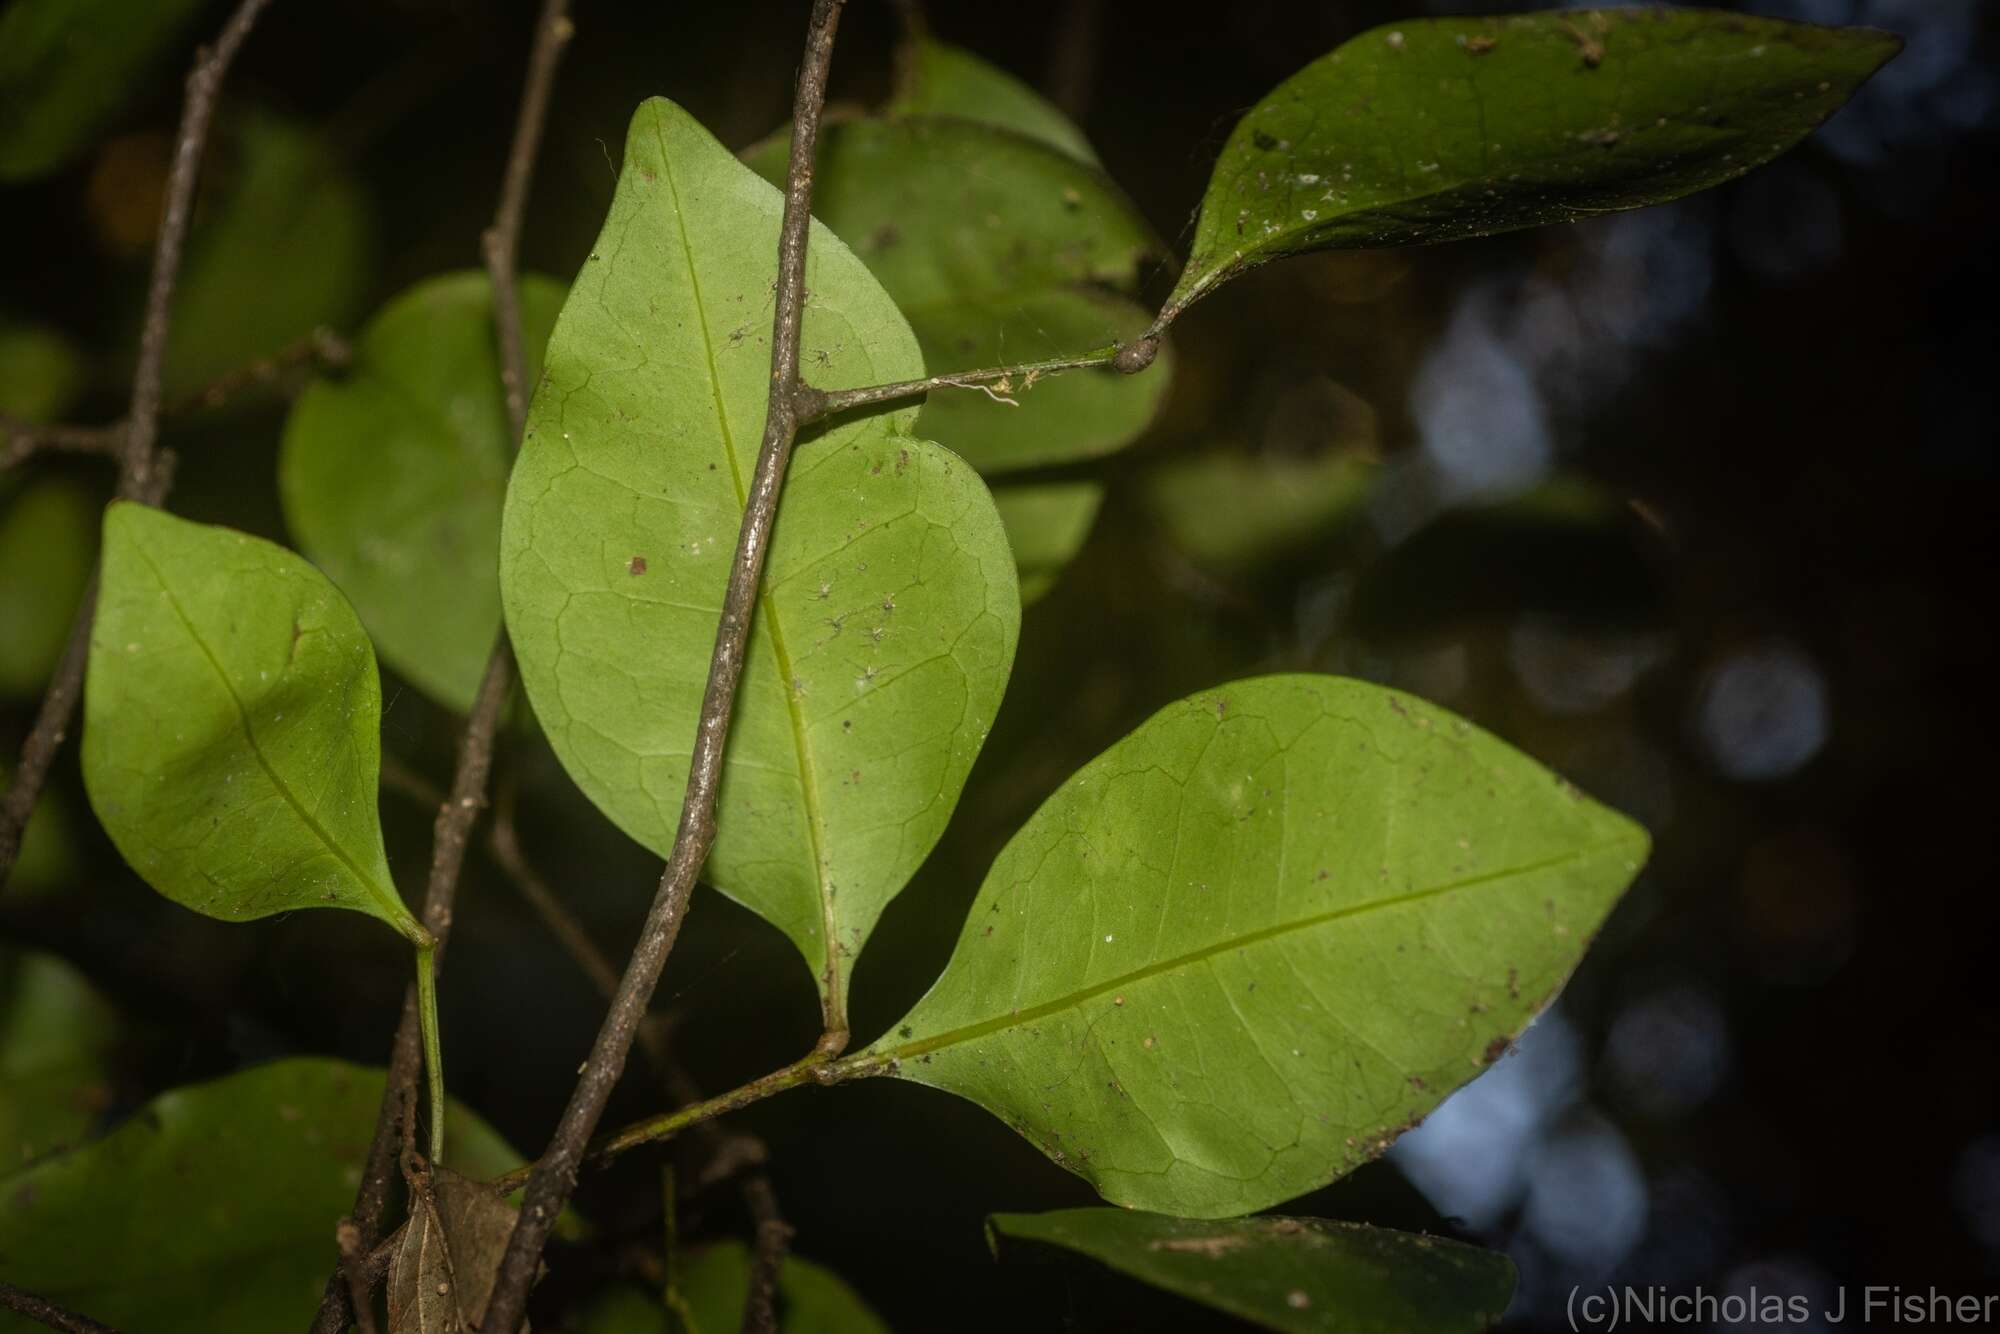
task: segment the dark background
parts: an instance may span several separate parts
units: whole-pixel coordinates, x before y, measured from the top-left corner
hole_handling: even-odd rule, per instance
[[[1557,1328],[1570,1285],[1627,1282],[1827,1297],[1838,1284],[1985,1292],[2000,1284],[2000,1103],[1996,1097],[1992,554],[1996,493],[1993,8],[1976,0],[1791,0],[1759,11],[1895,29],[1909,48],[1804,147],[1737,184],[1658,210],[1439,249],[1315,258],[1265,268],[1200,305],[1175,328],[1176,384],[1153,433],[1102,469],[1112,493],[1085,555],[1027,618],[1008,700],[944,843],[886,917],[855,977],[857,1039],[869,1040],[929,984],[992,853],[1065,774],[1167,701],[1234,676],[1292,668],[1392,681],[1476,719],[1653,828],[1657,854],[1558,1004],[1512,1055],[1389,1156],[1286,1210],[1458,1233],[1507,1249],[1521,1268],[1518,1328]],[[766,1138],[798,1252],[835,1267],[899,1329],[1152,1328],[1207,1318],[1080,1266],[994,1264],[980,1230],[985,1213],[1091,1203],[1093,1194],[983,1112],[935,1092],[883,1083],[792,1093],[740,1117]],[[275,5],[241,57],[230,104],[268,106],[325,137],[366,197],[372,242],[355,261],[343,328],[422,275],[476,264],[514,115],[531,8],[443,0]],[[408,965],[375,924],[331,913],[225,927],[153,898],[90,826],[70,747],[56,778],[86,890],[7,903],[4,935],[67,955],[147,1023],[122,1064],[115,1113],[166,1087],[290,1051],[382,1059]],[[1470,6],[1235,0],[1219,7],[936,4],[934,31],[1073,99],[1107,167],[1166,238],[1184,243],[1213,154],[1239,113],[1295,68],[1373,23]],[[734,147],[763,136],[785,115],[806,6],[579,2],[524,243],[526,266],[574,273],[608,204],[624,123],[640,97],[672,95]],[[171,70],[109,148],[5,201],[0,311],[57,325],[99,357],[80,416],[117,412],[175,90]],[[471,858],[442,1002],[455,1091],[531,1152],[545,1140],[601,1012],[591,990],[490,866]],[[1278,456],[1351,447],[1360,428],[1385,476],[1366,513],[1277,560],[1225,575],[1191,564],[1141,502],[1146,471],[1177,451],[1222,445]],[[656,1000],[702,1086],[717,1091],[798,1056],[818,1029],[809,978],[776,932],[711,892],[699,897]],[[593,813],[534,742],[515,742],[503,763],[522,787],[529,852],[609,950],[623,957],[658,867]],[[178,512],[282,537],[272,472],[283,403],[177,419]],[[854,0],[833,66],[836,101],[879,102],[897,29],[889,6]],[[615,1238],[657,1236],[657,1163],[639,1154],[588,1180],[582,1201]],[[455,721],[391,678],[386,748],[436,780],[448,775]],[[428,811],[384,797],[393,865],[413,885],[428,860]],[[617,1267],[615,1248],[555,1259],[546,1303]],[[725,1189],[689,1203],[692,1235],[742,1229]],[[637,1058],[610,1121],[659,1108]],[[31,698],[0,711],[8,754],[32,719]]]

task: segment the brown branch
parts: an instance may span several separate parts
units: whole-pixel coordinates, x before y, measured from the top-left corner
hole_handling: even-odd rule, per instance
[[[931,376],[919,379],[837,390],[823,390],[802,384],[796,393],[794,409],[801,425],[844,411],[927,395],[934,390],[950,388],[978,389],[995,401],[1018,407],[1011,394],[1030,389],[1042,378],[1078,369],[1107,368],[1132,375],[1149,367],[1158,353],[1158,338],[1144,337],[1123,345],[1104,348],[1076,356]]]
[[[756,1224],[751,1269],[742,1325],[743,1334],[777,1334],[777,1299],[779,1278],[793,1232],[780,1213],[774,1192],[765,1174],[757,1173],[745,1178],[744,1195]]]
[[[199,50],[186,83],[186,95],[155,248],[130,407],[120,432],[118,498],[158,506],[171,486],[171,466],[156,448],[163,359],[170,325],[172,301],[193,209],[195,190],[215,107],[227,71],[267,0],[240,0],[213,47]],[[69,730],[81,692],[96,592],[94,576],[74,621],[68,643],[0,807],[0,887],[11,877],[25,827],[38,799],[54,757]]]
[[[349,1289],[354,1324],[358,1334],[379,1334],[371,1297],[373,1278],[369,1269],[369,1256],[361,1243],[359,1227],[350,1219],[343,1218],[335,1228],[342,1269]]]
[[[166,405],[161,415],[171,418],[220,407],[246,389],[272,384],[284,371],[307,364],[328,368],[341,368],[352,362],[352,347],[334,330],[322,327],[271,354],[222,375],[201,390]],[[44,452],[98,454],[114,460],[121,459],[127,434],[124,421],[101,425],[40,425],[0,413],[0,436],[7,441],[0,453],[0,469],[16,466]]]
[[[118,1334],[111,1327],[89,1318],[67,1310],[41,1297],[4,1282],[0,1282],[0,1307],[31,1319],[49,1328],[71,1334]]]
[[[169,418],[220,408],[245,390],[270,385],[285,372],[303,366],[331,369],[344,368],[352,362],[353,348],[331,328],[319,327],[272,353],[221,375],[204,387],[167,405],[163,412]]]
[[[522,101],[494,220],[481,240],[493,294],[495,332],[510,425],[517,448],[526,428],[525,379],[514,258],[556,70],[573,30],[565,0],[545,0],[531,49]],[[461,740],[452,787],[435,820],[432,861],[423,909],[423,922],[436,939],[440,962],[452,919],[452,906],[471,830],[485,802],[496,732],[515,677],[515,661],[503,627],[492,651]],[[396,1033],[376,1129],[352,1217],[363,1250],[377,1244],[394,1174],[397,1143],[416,1085],[422,1061],[416,994],[409,989]],[[338,1272],[328,1279],[312,1334],[339,1334],[355,1301]]]
[[[528,390],[522,341],[516,273],[519,241],[533,169],[546,121],[555,72],[574,28],[567,14],[567,0],[543,0],[527,75],[494,223],[482,235],[482,249],[491,282],[494,318],[499,342],[501,375],[509,417],[517,442],[524,433]]]
[[[834,40],[843,0],[815,0],[795,95],[794,125],[779,242],[772,343],[772,373],[765,427],[717,631],[676,840],[639,940],[559,1125],[528,1183],[520,1215],[500,1267],[484,1326],[487,1334],[516,1334],[550,1227],[568,1199],[587,1144],[618,1081],[715,836],[715,813],[724,751],[746,644],[782,485],[799,424],[794,402],[797,388],[814,154]]]

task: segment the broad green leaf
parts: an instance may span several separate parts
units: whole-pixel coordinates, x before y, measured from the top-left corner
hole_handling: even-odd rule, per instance
[[[513,451],[499,376],[488,279],[477,271],[430,278],[398,296],[373,319],[355,342],[353,366],[341,377],[316,381],[298,400],[287,423],[278,470],[286,520],[304,550],[349,596],[385,662],[437,700],[461,712],[470,708],[501,621],[497,568],[502,500]],[[527,274],[519,283],[524,345],[531,385],[565,291],[553,280]]]
[[[653,99],[636,112],[608,222],[557,322],[507,498],[500,559],[504,608],[528,693],[551,744],[583,791],[631,836],[663,855],[672,845],[720,606],[762,429],[769,379],[769,324],[781,198],[676,105]],[[909,435],[914,408],[839,422],[800,446],[790,469],[739,691],[707,881],[783,929],[818,975],[830,1022],[842,1022],[845,978],[868,931],[938,838],[999,703],[1018,635],[1018,592],[1005,534],[979,477],[948,450]],[[908,326],[863,265],[828,231],[816,227],[809,249],[803,360],[822,386],[866,385],[923,374]]]
[[[1489,735],[1423,702],[1374,685],[1326,676],[1275,676],[1243,681],[1171,705],[1082,769],[1038,811],[993,864],[945,973],[894,1032],[854,1061],[963,1095],[994,1112],[1114,1203],[1201,1218],[1250,1213],[1324,1184],[1370,1158],[1491,1061],[1552,996],[1647,853],[1647,835]]]
[[[1189,261],[1161,316],[1168,320],[1222,281],[1266,261],[1311,250],[1424,244],[1503,232],[1663,202],[1731,180],[1787,150],[1812,131],[1902,46],[1899,38],[1875,30],[1826,28],[1718,11],[1659,8],[1555,11],[1499,18],[1414,20],[1366,32],[1298,72],[1251,109],[1226,142],[1203,199]]]
[[[108,1054],[118,1034],[118,1019],[111,1005],[72,966],[53,956],[36,953],[0,954],[0,1177],[54,1149],[83,1140],[110,1102],[111,1091],[107,1077]]]
[[[205,199],[188,242],[188,255],[177,292],[164,372],[169,397],[195,393],[222,376],[273,354],[322,325],[341,326],[362,309],[376,246],[376,223],[371,202],[315,130],[258,110],[227,126],[208,174],[214,178],[213,199]]]
[[[1270,1217],[1207,1221],[1107,1208],[1080,1208],[1040,1214],[998,1214],[988,1221],[989,1238],[999,1252],[1002,1238],[1080,1252],[1132,1277],[1273,1330],[1304,1334],[1335,1330],[1348,1334],[1476,1334],[1497,1324],[1516,1286],[1514,1268],[1505,1255],[1443,1239],[1315,1218]]]
[[[83,387],[85,369],[81,355],[66,337],[39,325],[0,318],[0,411],[32,423],[48,423],[65,415]]]
[[[19,488],[0,489],[0,696],[34,696],[44,687],[65,647],[95,559],[96,532],[101,500],[79,483],[63,477],[44,477]]]
[[[1035,482],[1001,482],[996,483],[992,496],[1006,529],[1019,574],[1021,600],[1025,606],[1046,594],[1086,541],[1103,498],[1104,484],[1090,480]]]
[[[0,1184],[0,1278],[132,1334],[303,1329],[316,1309],[333,1255],[333,1223],[351,1210],[383,1092],[383,1072],[322,1058],[293,1058],[163,1094],[99,1141],[43,1161]],[[467,1173],[484,1179],[519,1166],[520,1158],[474,1114],[455,1104],[452,1114],[457,1163]],[[0,1332],[31,1328],[0,1314]]]
[[[1362,453],[1336,452],[1313,458],[1250,455],[1240,452],[1220,450],[1162,461],[1146,479],[1146,496],[1168,537],[1187,555],[1204,564],[1223,569],[1243,568],[1331,533],[1358,514],[1375,487],[1378,470],[1377,460]]]
[[[87,671],[82,762],[86,787],[98,817],[126,860],[162,895],[210,916],[238,922],[292,909],[335,905],[369,913],[418,942],[429,938],[398,897],[386,861],[378,815],[380,686],[372,650],[350,607],[324,576],[295,554],[259,539],[121,501],[105,514],[101,585]]]
[[[1100,171],[1036,140],[964,119],[913,117],[891,121],[853,120],[823,130],[815,176],[814,213],[852,246],[908,318],[932,375],[1091,353],[1142,334],[1151,317],[1132,300],[1142,262],[1164,248],[1122,193]],[[1126,445],[1149,424],[1165,392],[1168,368],[1157,363],[1147,375],[1125,376],[1104,368],[997,386],[992,395],[977,389],[938,390],[928,397],[918,426],[987,473],[1099,455]],[[783,178],[790,134],[782,132],[747,156],[774,183]],[[806,378],[821,382],[809,363]]]
[[[637,1287],[620,1285],[593,1298],[580,1324],[581,1334],[733,1334],[742,1329],[750,1269],[750,1253],[740,1241],[728,1240],[695,1250],[681,1260],[681,1293],[687,1305],[688,1320],[676,1322],[660,1297]],[[789,1253],[779,1273],[779,1334],[886,1334],[888,1327],[843,1280],[827,1268]]]
[[[56,169],[87,144],[138,93],[205,6],[204,0],[13,0],[0,14],[0,181],[25,180]]]
[[[952,117],[993,125],[1050,145],[1066,155],[1095,166],[1099,159],[1081,130],[1059,109],[1026,84],[962,48],[919,35],[899,47],[896,90],[883,112],[890,117]]]

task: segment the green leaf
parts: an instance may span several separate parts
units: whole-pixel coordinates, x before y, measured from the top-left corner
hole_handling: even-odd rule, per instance
[[[762,428],[769,381],[770,294],[782,200],[678,107],[656,99],[637,110],[607,224],[557,323],[507,498],[500,559],[504,608],[528,693],[554,749],[585,794],[638,841],[664,855],[673,842],[720,606]],[[839,422],[800,446],[790,469],[738,695],[707,881],[781,927],[818,975],[830,1022],[842,1022],[845,979],[869,929],[939,837],[1000,700],[1018,635],[1018,592],[1004,532],[980,479],[948,450],[909,435],[914,408]],[[809,250],[803,360],[823,386],[872,384],[922,375],[914,340],[886,293],[833,234],[816,227]]]
[[[78,971],[58,958],[38,953],[0,954],[0,1176],[52,1150],[82,1140],[111,1101],[106,1067],[119,1027],[115,1010]]]
[[[1073,158],[1095,166],[1099,161],[1085,135],[1063,112],[1023,82],[964,49],[920,35],[903,44],[898,51],[897,88],[883,112],[890,117],[952,117],[992,125],[1044,143]]]
[[[1105,493],[1103,484],[1095,481],[1007,482],[997,482],[992,496],[1007,532],[1019,574],[1021,603],[1030,604],[1046,594],[1086,541]]]
[[[1203,1221],[1107,1208],[1080,1208],[1041,1214],[997,1214],[988,1221],[989,1237],[998,1253],[1002,1238],[1079,1252],[1135,1278],[1273,1330],[1310,1334],[1331,1330],[1354,1334],[1470,1334],[1491,1328],[1505,1311],[1515,1287],[1515,1268],[1503,1254],[1442,1239],[1316,1218],[1263,1217],[1237,1220]]]
[[[286,519],[303,549],[349,596],[385,662],[441,703],[462,712],[470,709],[501,622],[498,564],[501,507],[514,448],[500,385],[488,280],[482,272],[463,272],[427,279],[389,302],[356,339],[351,369],[341,378],[316,380],[300,397],[287,423],[278,471]],[[527,274],[520,281],[521,317],[530,384],[540,376],[541,355],[564,297],[560,283]]]
[[[0,494],[0,695],[29,696],[38,695],[52,674],[66,644],[93,567],[100,499],[79,483],[63,477],[45,477]]]
[[[199,210],[176,296],[164,373],[169,398],[195,393],[221,377],[276,352],[322,325],[340,327],[361,310],[376,249],[374,209],[354,179],[314,131],[264,111],[253,111],[227,127],[210,171],[215,178],[214,197]]]
[[[0,318],[0,411],[34,424],[53,422],[68,412],[84,385],[85,371],[82,356],[67,338],[43,326]]]
[[[1219,450],[1162,461],[1146,479],[1146,496],[1162,526],[1182,552],[1207,566],[1239,570],[1334,532],[1359,513],[1373,491],[1379,470],[1376,460],[1362,453],[1334,452],[1311,458],[1255,455]]]
[[[1499,18],[1414,20],[1365,32],[1285,81],[1246,115],[1225,144],[1202,203],[1189,262],[1161,315],[1164,322],[1230,277],[1269,260],[1313,250],[1425,244],[1513,230],[1663,202],[1731,180],[1789,149],[1821,123],[1902,45],[1898,37],[1867,29],[1833,29],[1717,11],[1661,8],[1557,11]]]
[[[134,96],[146,90],[148,77],[184,36],[191,20],[205,7],[203,0],[15,0],[0,15],[0,180],[19,181],[42,175],[60,166],[90,142]]]
[[[384,1087],[383,1072],[320,1058],[296,1057],[161,1095],[100,1141],[39,1163],[0,1185],[0,1277],[133,1334],[297,1329],[310,1322],[333,1258],[333,1224],[351,1210]],[[462,1106],[451,1109],[459,1165],[465,1172],[485,1179],[518,1166],[521,1159],[492,1130]],[[0,1332],[30,1328],[0,1314]]]
[[[911,322],[932,375],[1085,354],[1128,340],[1146,331],[1151,317],[1132,300],[1143,261],[1164,248],[1122,193],[1102,172],[1044,144],[992,126],[948,118],[843,121],[823,129],[815,177],[814,213],[852,246]],[[918,423],[922,433],[944,442],[986,474],[1104,454],[1131,442],[1151,421],[1168,385],[1167,366],[1136,377],[1099,368],[996,387],[993,395],[975,389],[938,390],[930,395]],[[774,183],[783,180],[790,133],[782,132],[747,155],[752,165]],[[809,363],[806,378],[823,383]]]
[[[681,1290],[690,1316],[686,1322],[676,1322],[659,1296],[628,1284],[608,1288],[592,1299],[579,1326],[581,1334],[733,1334],[742,1328],[750,1270],[750,1253],[741,1241],[727,1240],[694,1251],[681,1259]],[[888,1326],[832,1270],[788,1253],[779,1272],[779,1334],[887,1334]]]
[[[99,819],[126,860],[163,896],[211,916],[236,922],[301,908],[339,905],[375,916],[420,944],[429,938],[398,897],[387,865],[377,809],[381,693],[373,652],[349,605],[316,569],[289,551],[262,540],[122,501],[109,508],[104,523],[102,580],[87,670],[83,754],[85,784]]]
[[[1493,1059],[1553,995],[1646,855],[1647,835],[1486,733],[1425,703],[1377,686],[1333,677],[1279,676],[1243,681],[1172,704],[1082,769],[1038,811],[993,864],[944,975],[890,1036],[853,1061],[960,1094],[988,1108],[1115,1203],[1204,1218],[1252,1212],[1322,1185],[1370,1158]]]

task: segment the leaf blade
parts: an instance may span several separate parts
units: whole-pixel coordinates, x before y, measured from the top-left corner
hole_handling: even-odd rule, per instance
[[[380,689],[371,646],[343,597],[303,559],[268,542],[121,501],[105,512],[102,580],[86,678],[83,767],[91,805],[123,856],[160,894],[208,915],[238,922],[292,909],[333,905],[366,912],[419,943],[429,938],[394,890],[377,815]]]
[[[1224,280],[1269,260],[1316,249],[1424,244],[1484,235],[1666,201],[1729,180],[1785,151],[1811,132],[1902,46],[1899,38],[1869,29],[1834,29],[1701,9],[1549,11],[1503,18],[1415,20],[1367,31],[1291,77],[1247,113],[1226,142],[1204,197],[1188,264],[1161,314],[1162,325]]]
[[[1065,783],[995,861],[945,973],[885,1042],[858,1058],[983,1104],[1115,1203],[1205,1218],[1250,1212],[1320,1185],[1374,1155],[1501,1050],[1569,974],[1583,943],[1644,859],[1643,830],[1576,795],[1504,744],[1407,696],[1340,678],[1276,677],[1247,680],[1170,706]]]
[[[678,107],[657,98],[638,109],[606,228],[558,321],[503,515],[502,597],[529,696],[558,755],[588,797],[628,834],[664,856],[675,838],[694,728],[768,391],[769,284],[781,199]],[[831,1021],[841,1022],[844,980],[870,927],[940,834],[1003,690],[1019,626],[1018,594],[1004,531],[979,478],[949,451],[910,435],[913,407],[835,423],[799,448],[785,487],[732,727],[708,881],[784,930],[817,974]],[[817,224],[808,256],[804,360],[825,382],[873,384],[922,374],[915,341],[894,304],[846,247]]]
[[[470,708],[501,621],[498,569],[501,506],[514,444],[507,424],[492,326],[490,284],[482,272],[462,272],[426,279],[389,301],[355,340],[353,365],[341,377],[318,379],[299,397],[288,416],[280,452],[279,482],[287,523],[303,549],[350,597],[384,661],[435,699],[461,713]],[[529,382],[539,379],[541,355],[565,292],[560,283],[528,273],[518,283]]]
[[[1306,1334],[1334,1327],[1355,1334],[1452,1334],[1490,1329],[1505,1311],[1515,1286],[1514,1268],[1503,1254],[1442,1239],[1316,1218],[1261,1217],[1241,1220],[1199,1221],[1117,1209],[1079,1208],[1040,1214],[998,1214],[989,1218],[988,1233],[997,1251],[1002,1237],[1084,1254],[1132,1277],[1269,1328]]]

